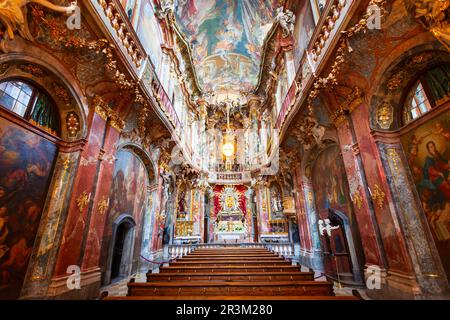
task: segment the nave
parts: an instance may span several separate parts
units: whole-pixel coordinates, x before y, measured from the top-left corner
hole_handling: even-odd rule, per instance
[[[0,300],[90,300],[203,299],[397,300],[450,300],[450,0],[25,0],[0,0]]]

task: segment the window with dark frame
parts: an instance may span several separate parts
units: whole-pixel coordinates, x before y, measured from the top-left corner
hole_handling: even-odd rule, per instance
[[[449,77],[443,75],[447,74],[446,69],[450,67],[446,65],[443,66],[439,66],[424,73],[412,87],[407,95],[403,110],[403,123],[405,125],[421,117],[433,108],[442,104],[450,99],[449,92],[450,94],[450,87],[448,83],[450,78],[450,74],[448,74]],[[435,74],[437,71],[439,75],[439,81],[436,81],[436,77],[433,78],[433,73]]]
[[[60,120],[58,110],[50,97],[40,89],[28,82],[17,79],[11,80],[12,79],[0,82],[0,105],[22,117],[26,120],[51,134],[59,136],[60,131]]]

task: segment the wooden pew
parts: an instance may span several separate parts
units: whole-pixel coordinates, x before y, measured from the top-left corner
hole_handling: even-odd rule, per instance
[[[222,262],[208,261],[196,262],[198,261],[185,261],[182,260],[171,263],[170,265],[175,267],[186,266],[193,266],[197,267],[204,266],[238,266],[242,267],[249,266],[288,266],[293,264],[288,261],[276,260],[264,262],[258,261],[247,261],[243,260]]]
[[[192,296],[122,296],[118,297],[103,295],[102,300],[118,301],[125,300],[164,300],[168,301],[185,300],[189,301],[192,300],[218,300],[249,301],[272,301],[276,300],[295,301],[307,301],[314,300],[335,301],[333,300],[342,301],[356,301],[361,300],[354,296],[206,296],[202,295],[200,296],[196,295]]]
[[[277,261],[286,261],[276,257],[238,257],[240,256],[232,257],[207,257],[209,258],[201,257],[193,257],[187,256],[182,258],[182,261],[187,262],[199,262],[212,261],[217,262],[238,261],[259,261],[263,262],[268,261],[268,262]]]
[[[314,281],[314,273],[296,271],[298,272],[252,272],[244,273],[240,272],[226,273],[200,273],[196,272],[186,273],[147,273],[147,282],[177,281]]]
[[[300,268],[297,266],[288,265],[278,266],[174,266],[172,264],[167,267],[160,267],[160,273],[166,273],[164,272],[172,273],[197,272],[201,273],[240,272],[246,273],[247,272],[287,272],[300,271]]]
[[[218,283],[207,281],[198,281],[194,282],[188,281],[158,282],[136,283],[128,283],[128,296],[155,296],[176,295],[191,296],[195,295],[212,296],[248,296],[278,296],[282,295],[287,296],[330,296],[334,295],[333,288],[333,283],[329,282],[307,281],[270,281],[266,282],[262,281],[254,282],[226,282]]]

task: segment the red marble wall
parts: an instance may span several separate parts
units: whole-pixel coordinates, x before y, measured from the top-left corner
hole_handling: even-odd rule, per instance
[[[77,201],[85,192],[92,199],[95,195],[92,194],[95,183],[95,179],[97,171],[98,159],[102,146],[106,123],[107,122],[96,113],[91,110],[90,119],[89,133],[87,138],[88,142],[85,146],[81,154],[81,159],[78,167],[73,189],[72,196],[69,207],[62,240],[58,254],[54,274],[55,277],[67,276],[67,267],[71,265],[80,265],[82,256],[82,247],[84,232],[86,230],[89,210],[89,203],[80,210]]]
[[[367,265],[376,265],[381,267],[385,267],[382,256],[382,249],[377,241],[376,235],[377,231],[377,227],[371,217],[369,205],[371,200],[364,191],[364,183],[361,175],[360,168],[357,161],[357,154],[352,150],[346,150],[344,146],[353,146],[354,144],[350,128],[350,124],[347,122],[337,128],[338,136],[340,141],[341,151],[345,165],[345,169],[348,177],[351,196],[355,197],[358,193],[361,198],[361,205],[354,205],[355,215],[360,231],[361,239],[364,251],[365,259]]]
[[[398,221],[395,221],[395,212],[390,212],[393,207],[393,201],[389,189],[378,149],[372,136],[367,119],[369,119],[369,109],[367,105],[363,104],[352,113],[352,120],[361,156],[368,185],[374,191],[376,184],[384,191],[386,198],[381,208],[374,204],[375,215],[379,226],[387,261],[390,270],[402,273],[412,273],[413,269]]]
[[[82,270],[86,270],[99,268],[100,262],[100,253],[107,216],[109,203],[109,199],[114,170],[114,156],[116,152],[116,143],[119,138],[119,132],[115,129],[111,127],[108,127],[105,137],[105,141],[103,149],[104,154],[101,161],[93,204],[93,210],[89,227],[89,232],[87,237],[86,246],[84,253],[82,265]]]
[[[306,203],[304,195],[304,190],[302,182],[302,174],[300,166],[297,166],[294,171],[294,183],[296,192],[295,193],[295,201],[297,210],[297,214],[299,227],[299,231],[301,247],[303,250],[312,251],[312,246],[309,222],[308,222],[306,210]]]

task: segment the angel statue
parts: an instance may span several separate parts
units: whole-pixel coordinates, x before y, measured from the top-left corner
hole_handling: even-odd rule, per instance
[[[319,230],[319,234],[321,235],[325,235],[324,230],[328,236],[331,237],[331,231],[339,228],[339,226],[331,226],[331,222],[330,219],[329,219],[320,220],[322,219],[318,220]]]
[[[283,7],[279,7],[276,11],[276,21],[278,21],[283,30],[283,37],[285,38],[293,34],[295,25],[295,16],[293,12],[289,10],[286,10],[286,12],[283,12]]]
[[[409,0],[409,5],[415,8],[415,17],[424,24],[424,25],[450,52],[450,29],[449,16],[450,0]]]
[[[77,5],[77,1],[72,1],[70,6],[58,6],[46,0],[4,0],[0,2],[0,21],[6,28],[9,39],[14,39],[14,32],[18,31],[21,36],[26,39],[32,41],[33,37],[29,31],[27,17],[27,4],[32,3],[36,3],[56,12],[64,13],[68,14],[75,11]]]

